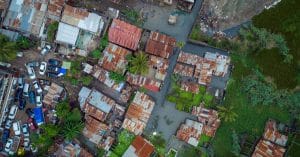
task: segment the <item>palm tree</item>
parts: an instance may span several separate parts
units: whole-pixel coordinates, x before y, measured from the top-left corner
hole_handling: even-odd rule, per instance
[[[6,36],[2,35],[0,35],[0,61],[8,61],[12,60],[16,58],[17,47],[15,42],[10,42],[8,38]]]
[[[65,123],[64,124],[62,130],[62,135],[63,135],[65,139],[70,140],[74,139],[76,137],[80,134],[84,127],[84,124],[81,122],[67,122]]]
[[[222,119],[226,122],[234,122],[238,116],[233,110],[234,109],[233,106],[230,106],[226,108],[227,107],[221,106],[217,106],[219,115],[221,119]]]
[[[181,49],[185,46],[185,42],[183,41],[178,41],[176,44],[176,46],[180,49]]]
[[[147,56],[144,52],[140,52],[135,55],[137,56],[131,57],[127,57],[130,58],[129,63],[129,70],[131,73],[138,74],[147,74],[148,70],[148,54]]]

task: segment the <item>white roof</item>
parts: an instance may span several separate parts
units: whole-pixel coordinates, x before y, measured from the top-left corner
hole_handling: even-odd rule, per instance
[[[135,152],[136,150],[131,144],[126,151],[122,156],[123,157],[138,157]]]
[[[75,45],[79,32],[79,28],[73,26],[60,22],[58,28],[57,34],[56,37],[56,41],[58,42],[67,43],[65,44]]]
[[[100,21],[101,17],[98,15],[94,13],[89,13],[88,17],[83,19],[83,20],[81,19],[78,24],[78,27],[82,29],[90,31],[96,33],[99,29]]]

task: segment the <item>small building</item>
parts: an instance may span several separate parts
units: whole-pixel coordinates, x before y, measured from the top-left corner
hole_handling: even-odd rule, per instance
[[[127,82],[132,85],[146,88],[147,89],[152,91],[157,92],[160,90],[161,85],[161,81],[154,79],[139,75],[135,75],[133,74],[127,73]]]
[[[155,104],[155,103],[149,96],[144,93],[140,92],[137,92],[132,102],[129,107],[125,116],[125,119],[123,123],[122,127],[135,134],[136,135],[141,135],[143,132],[147,124]]]
[[[51,108],[55,108],[55,106],[59,101],[64,99],[66,95],[64,88],[53,82],[52,81],[51,85],[48,90],[47,94],[44,96],[43,101],[44,104]]]
[[[50,0],[48,4],[47,14],[46,14],[48,18],[53,19],[51,20],[59,21],[61,17],[62,12],[65,2],[65,0]]]
[[[194,68],[195,70],[194,66],[189,65],[180,63],[176,63],[174,70],[174,73],[177,74],[181,75],[182,76],[193,77],[194,73]]]
[[[17,30],[23,33],[28,35],[31,34],[37,37],[39,37],[43,34],[45,22],[44,21],[48,3],[46,1],[42,0],[31,0],[33,1],[25,0],[11,0],[10,5],[7,11],[6,16],[3,23],[4,26]]]
[[[148,76],[155,79],[163,81],[165,78],[167,74],[167,70],[169,66],[169,61],[166,59],[152,55],[149,55],[149,59],[148,64],[149,69]]]
[[[192,12],[193,7],[195,2],[194,0],[179,0],[177,4],[177,7],[182,10],[188,12]]]
[[[65,142],[59,145],[57,151],[53,154],[57,157],[93,157],[93,155],[85,149],[83,148],[79,145],[81,143],[74,141],[70,141],[72,142]]]
[[[185,81],[181,81],[180,86],[181,90],[182,90],[194,93],[194,94],[198,94],[199,92],[200,85],[198,83],[194,82]]]
[[[149,157],[153,154],[154,150],[154,146],[148,141],[142,137],[140,136],[136,136],[136,137],[123,155],[122,157]]]
[[[99,61],[99,65],[103,67],[105,69],[111,71],[117,72],[121,74],[124,74],[126,70],[126,67],[128,63],[126,59],[126,56],[132,53],[131,52],[131,51],[111,43],[110,42],[103,52],[103,56]]]
[[[192,114],[198,117],[198,121],[203,124],[203,128],[202,133],[210,137],[214,137],[216,132],[220,125],[221,121],[216,110],[211,109],[207,109],[203,107],[204,105],[202,104],[198,107],[194,106],[192,110]]]
[[[145,52],[146,52],[153,55],[165,58],[168,58],[173,54],[173,50],[176,44],[176,39],[172,37],[162,34],[157,32],[151,31],[150,36],[147,42]]]
[[[203,125],[202,123],[188,119],[187,118],[184,124],[181,124],[180,128],[177,132],[176,137],[180,140],[184,141],[189,144],[196,147],[198,146],[198,142],[200,138],[201,132],[202,134]]]
[[[278,127],[278,126],[275,120],[269,119],[266,124],[265,127],[264,133],[263,136],[264,139],[272,142],[281,146],[286,146],[288,138],[289,137],[279,132]]]
[[[137,50],[142,33],[142,29],[130,24],[125,22],[118,19],[113,19],[113,20],[108,32],[108,37],[109,41],[116,44],[134,51]]]
[[[285,153],[286,149],[269,141],[261,139],[256,146],[254,151],[252,155],[252,157],[283,157]]]

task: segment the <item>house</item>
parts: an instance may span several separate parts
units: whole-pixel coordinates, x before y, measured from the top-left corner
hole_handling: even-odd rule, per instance
[[[122,126],[123,128],[128,130],[136,135],[141,135],[146,126],[151,114],[154,107],[155,103],[150,97],[144,93],[140,92],[137,92],[132,102],[129,107],[125,116],[125,119]]]
[[[188,119],[187,118],[184,124],[181,124],[180,128],[177,132],[176,137],[180,140],[187,142],[187,143],[196,147],[198,146],[198,142],[200,138],[201,132],[202,134],[203,125],[202,123]]]
[[[80,143],[76,141],[73,141],[69,142],[65,142],[59,145],[57,151],[53,154],[57,157],[88,157],[93,157],[93,155],[85,149],[83,148],[79,145]]]
[[[152,91],[157,92],[160,90],[161,85],[161,81],[154,79],[149,78],[145,76],[130,74],[131,73],[127,73],[127,81],[129,84],[137,86],[146,88],[147,89]]]
[[[252,157],[283,157],[286,150],[286,149],[269,141],[261,139],[256,146],[254,151],[252,155]]]
[[[154,151],[154,146],[148,141],[142,137],[140,136],[136,136],[132,143],[128,148],[125,153],[124,153],[122,157],[150,157],[151,155]]]
[[[172,55],[173,51],[174,46],[175,48],[176,43],[176,39],[172,37],[162,34],[157,32],[151,31],[150,36],[147,42],[145,52],[149,53],[150,54],[164,58],[169,58],[170,55]]]
[[[278,126],[275,120],[269,119],[266,124],[263,136],[264,139],[272,142],[278,145],[282,146],[286,146],[288,138],[288,136],[284,135],[283,134],[279,132],[278,127]]]
[[[152,55],[149,55],[149,59],[148,64],[149,69],[148,76],[152,77],[150,78],[155,78],[155,79],[163,81],[165,78],[167,74],[167,70],[169,65],[169,61],[163,58]]]
[[[142,33],[142,29],[130,24],[125,22],[118,19],[113,19],[113,20],[108,32],[108,37],[109,41],[113,43],[129,49],[134,51],[137,50]]]
[[[180,85],[180,89],[186,91],[191,92],[195,94],[198,94],[199,92],[200,85],[198,83],[186,81],[181,81]]]
[[[223,55],[221,55],[217,53],[206,52],[204,58],[205,58],[209,60],[214,61],[216,63],[216,67],[214,71],[214,75],[216,76],[223,77],[227,74],[231,59],[230,58],[230,57]]]
[[[174,73],[177,74],[181,75],[182,76],[193,77],[194,73],[194,68],[195,70],[194,66],[189,65],[180,63],[176,63],[174,70]]]
[[[94,13],[88,12],[88,10],[86,9],[78,8],[67,5],[65,5],[63,13],[62,12],[61,22],[65,23],[72,26],[77,27],[85,31],[92,32],[90,33],[96,34],[100,34],[103,28],[104,23],[102,17]]]
[[[177,7],[182,10],[188,12],[192,12],[193,7],[195,2],[195,0],[179,0],[177,4]]]
[[[65,2],[65,0],[50,0],[48,4],[47,13],[46,12],[47,17],[55,21],[59,21],[61,17],[62,12]]]
[[[58,43],[68,45],[75,46],[79,33],[79,28],[60,22],[58,28],[56,37],[55,41]]]
[[[115,139],[114,137],[110,136],[110,127],[106,124],[97,120],[94,118],[90,116],[86,115],[85,118],[85,126],[82,132],[85,137],[91,142],[95,144],[98,147],[108,151],[112,145]]]
[[[10,28],[21,32],[28,35],[32,34],[33,35],[37,37],[39,37],[43,34],[44,30],[44,25],[45,25],[44,21],[46,12],[47,10],[48,2],[43,0],[11,0],[10,5],[7,11],[6,16],[3,22],[3,25]]]
[[[103,67],[105,69],[111,71],[117,72],[121,74],[124,74],[126,70],[126,67],[128,63],[126,59],[126,56],[132,53],[131,52],[131,51],[111,43],[109,43],[107,47],[105,49],[102,54],[103,54],[102,58],[99,61],[99,65]]]
[[[221,121],[216,110],[211,109],[207,109],[202,106],[204,106],[203,104],[198,107],[194,106],[192,110],[192,115],[194,115],[198,117],[198,121],[203,124],[203,128],[202,133],[210,137],[214,137],[217,130],[220,125]]]
[[[121,92],[124,86],[125,86],[125,82],[117,83],[113,80],[111,78],[110,80],[109,73],[106,69],[105,71],[104,69],[97,65],[96,64],[93,68],[92,76],[107,86],[119,92]]]
[[[55,108],[55,105],[61,100],[65,98],[66,94],[66,93],[63,87],[53,82],[52,81],[51,85],[48,90],[47,94],[44,96],[43,101],[44,104],[50,107]]]

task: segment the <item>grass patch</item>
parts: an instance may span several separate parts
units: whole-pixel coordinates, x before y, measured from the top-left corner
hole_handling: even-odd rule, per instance
[[[124,130],[119,134],[118,135],[118,143],[116,147],[111,151],[113,152],[110,156],[110,157],[121,156],[122,156],[131,144],[135,137],[135,135],[131,133],[126,130]]]

